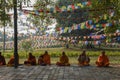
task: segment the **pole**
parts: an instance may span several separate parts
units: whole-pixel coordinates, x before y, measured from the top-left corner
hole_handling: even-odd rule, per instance
[[[5,47],[6,37],[5,26],[5,18],[4,20],[4,24],[3,22],[4,26],[4,37],[3,48],[3,52],[5,52]],[[4,17],[5,17],[5,16],[4,15]]]
[[[4,34],[3,47],[3,52],[5,52],[5,21],[6,17],[5,12],[5,0],[4,1],[3,6],[4,4],[3,8],[4,7],[3,13],[4,17],[3,19],[4,19],[3,23],[4,29]]]
[[[15,57],[14,63],[14,67],[17,68],[18,66],[18,54],[17,41],[17,0],[13,0],[14,8],[14,59]]]

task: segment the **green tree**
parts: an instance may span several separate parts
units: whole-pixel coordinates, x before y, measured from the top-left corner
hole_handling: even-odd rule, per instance
[[[34,9],[36,10],[36,14],[35,15],[31,15],[32,20],[33,18],[32,22],[34,25],[40,29],[42,28],[40,27],[44,27],[49,25],[55,22],[55,20],[50,17],[52,17],[51,13],[47,12],[48,10],[48,8],[52,7],[54,4],[55,3],[51,0],[37,0],[34,5]],[[40,12],[40,13],[39,14],[39,12]],[[37,13],[38,13],[38,14],[37,15]]]
[[[118,26],[117,25],[113,25],[109,27],[106,27],[105,26],[104,31],[106,34],[115,33],[115,31],[116,31]]]
[[[5,40],[6,42],[5,37],[6,35],[5,30],[5,26],[8,24],[10,24],[12,28],[12,26],[11,23],[12,25],[10,15],[8,13],[11,8],[12,10],[14,5],[13,0],[0,0],[0,25],[3,26],[4,26],[4,39],[3,44],[4,42],[3,47],[4,52],[5,50]],[[27,4],[31,1],[29,0],[18,0],[18,7],[20,8],[21,7],[23,2]]]
[[[25,2],[30,0],[0,0],[0,17],[1,23],[3,20],[4,28],[4,50],[5,48],[5,22],[6,24],[5,20],[7,19],[11,19],[9,18],[5,18],[7,17],[6,14],[6,10],[9,10],[10,8],[14,9],[14,49],[15,63],[15,68],[17,68],[18,64],[18,55],[17,42],[17,5],[18,7],[17,3],[18,5],[19,1],[21,6],[21,1],[24,1]],[[3,13],[2,14],[2,12],[3,12]]]
[[[99,17],[100,16],[106,15],[109,16],[108,20],[106,20],[110,23],[112,23],[112,25],[108,27],[106,27],[104,28],[104,32],[107,36],[107,39],[105,39],[109,42],[111,42],[111,39],[114,37],[108,34],[115,33],[116,30],[120,28],[119,22],[120,16],[119,17],[120,13],[120,0],[92,0],[92,9],[97,10],[93,12],[92,11],[91,15],[95,15]],[[112,16],[110,16],[110,11],[114,12],[114,15]]]
[[[26,52],[26,58],[27,56],[28,51],[32,51],[32,41],[30,40],[27,40],[23,41],[21,45],[22,49]]]
[[[83,10],[86,10],[87,7],[83,8],[85,9],[79,8],[77,10],[71,11],[72,9],[69,11],[60,12],[58,11],[57,13],[53,14],[55,18],[57,21],[57,27],[68,27],[73,25],[74,24],[78,24],[87,20],[89,18],[85,16],[88,16],[88,12]],[[77,5],[77,3],[80,3],[81,2],[82,4],[83,0],[58,0],[56,4],[56,9],[58,9],[64,6],[68,7],[66,6],[70,5],[75,4]],[[84,2],[86,1],[88,0],[84,0]]]
[[[32,41],[30,40],[26,40],[28,41],[23,41],[21,46],[22,46],[23,49],[27,52],[31,50],[32,50]]]
[[[9,6],[9,2],[8,2],[5,0],[0,0],[0,22],[3,27],[4,25],[4,35],[3,39],[4,37],[3,42],[3,51],[5,51],[5,47],[6,37],[5,28],[6,24],[10,22],[10,17],[7,13],[7,11],[11,8],[7,7]]]
[[[106,15],[109,16],[108,21],[109,22],[113,24],[112,27],[106,27],[104,30],[104,31],[106,34],[111,32],[111,33],[115,32],[118,27],[119,29],[118,25],[119,27],[119,23],[120,15],[119,17],[120,13],[120,1],[118,0],[91,0],[92,2],[92,9],[97,10],[92,12],[91,11],[91,15],[94,15],[99,17],[100,16]],[[110,18],[110,11],[113,11],[114,12],[114,16],[111,16]],[[115,24],[112,22],[117,22]]]
[[[57,13],[53,13],[53,15],[55,18],[57,22],[56,29],[60,27],[64,27],[62,28],[67,27],[72,27],[72,25],[81,23],[86,21],[90,18],[88,17],[89,15],[89,11],[87,10],[91,7],[85,6],[83,7],[85,8],[78,7],[78,9],[74,9],[73,11],[72,7],[68,12],[67,8],[66,11],[59,12],[59,8],[60,9],[65,6],[68,7],[70,5],[74,5],[75,7],[78,3],[82,3],[82,6],[84,2],[89,1],[87,0],[82,1],[84,0],[58,0],[55,6],[56,8],[57,11],[58,9]],[[76,36],[78,35],[81,36],[79,35],[84,36],[89,35],[91,33],[95,31],[93,30],[87,29],[84,29],[80,30],[75,30],[70,33],[65,33],[65,35],[69,36]],[[64,37],[64,34],[62,34],[63,35]]]

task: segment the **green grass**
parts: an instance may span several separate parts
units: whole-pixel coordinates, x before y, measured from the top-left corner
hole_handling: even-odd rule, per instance
[[[48,48],[44,49],[35,50],[31,53],[34,53],[32,54],[36,56],[36,59],[38,59],[38,56],[44,53],[44,52],[46,49],[51,56],[51,61],[54,65],[58,60],[59,62],[59,56],[61,55],[62,51],[65,51],[69,58],[71,64],[77,64],[78,63],[77,60],[78,55],[82,53],[83,50],[73,48],[72,50],[72,48],[68,49],[62,48]],[[111,51],[113,50],[106,50],[106,56],[107,54],[110,60],[110,63],[113,64],[120,64],[120,51],[118,50],[114,51],[116,50]],[[102,50],[86,50],[87,55],[89,55],[91,60],[90,63],[91,64],[93,64],[94,66],[95,62],[100,54]],[[19,50],[18,55],[19,53],[20,63],[23,64],[23,62],[27,59],[28,53],[27,53],[24,51],[20,51]],[[4,55],[6,59],[6,61],[7,63],[11,55],[13,55],[13,51],[7,51],[1,55]]]
[[[68,56],[71,57],[75,57],[82,53],[83,50],[76,50],[78,49],[74,50],[76,49],[72,49],[58,48],[45,48],[47,49],[43,49],[35,50],[32,52],[34,56],[35,55],[37,57],[42,54],[44,54],[44,51],[47,50],[49,54],[53,57],[57,57],[61,55],[62,51],[65,51]],[[86,54],[90,56],[96,56],[100,55],[100,54],[102,50],[86,50]],[[111,56],[120,56],[120,51],[111,51],[107,50],[106,53],[106,55]],[[26,58],[27,57],[29,52],[26,53],[25,51],[19,51],[18,53],[20,58]],[[4,53],[2,54],[7,58],[9,58],[12,54],[13,56],[13,51],[7,51]]]

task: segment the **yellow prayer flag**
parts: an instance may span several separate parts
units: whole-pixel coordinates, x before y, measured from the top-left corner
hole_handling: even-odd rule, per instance
[[[64,32],[66,33],[68,31],[68,27],[65,27]]]
[[[62,10],[63,8],[65,11],[66,7],[67,6],[62,6]]]
[[[85,23],[83,23],[85,22],[81,23],[81,29],[84,29]]]
[[[107,14],[104,14],[104,20],[108,19],[107,18]]]
[[[83,5],[80,3],[78,3],[77,6],[81,6],[79,7],[83,8]]]
[[[43,14],[43,12],[40,12],[40,16],[44,15]]]

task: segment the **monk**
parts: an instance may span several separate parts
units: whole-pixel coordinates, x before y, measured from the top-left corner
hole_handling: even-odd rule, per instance
[[[96,60],[96,65],[99,67],[108,67],[109,65],[109,60],[107,56],[105,55],[105,51],[102,51],[101,55],[99,56],[97,62]]]
[[[38,65],[45,66],[46,66],[46,65],[43,60],[43,55],[40,55],[38,59]]]
[[[4,56],[1,55],[1,51],[0,53],[0,66],[5,65],[6,65],[6,62]]]
[[[90,58],[86,55],[86,51],[85,50],[82,52],[83,53],[79,55],[78,60],[78,65],[81,66],[89,66]]]
[[[27,61],[24,61],[24,64],[29,65],[36,65],[36,60],[35,56],[32,55],[32,53],[29,53],[29,56]]]
[[[14,56],[11,56],[10,60],[8,62],[7,66],[14,66]]]
[[[46,65],[51,65],[51,61],[50,56],[46,50],[43,56],[43,63]]]
[[[57,62],[56,65],[61,66],[70,66],[69,59],[67,55],[66,55],[64,51],[62,52],[62,56],[60,56],[60,62]]]
[[[7,66],[14,66],[14,61],[15,59],[13,54],[8,62]],[[19,66],[19,55],[18,57],[18,62],[17,62]]]

